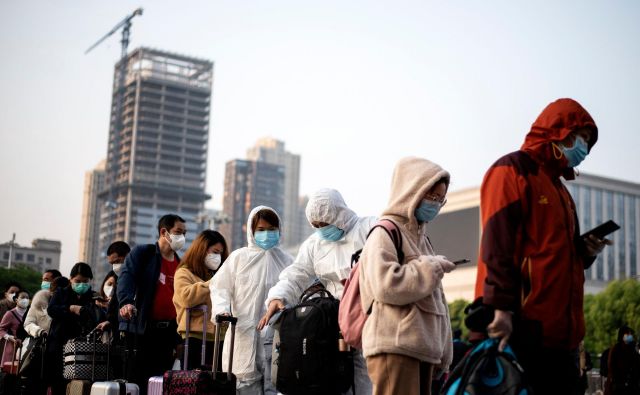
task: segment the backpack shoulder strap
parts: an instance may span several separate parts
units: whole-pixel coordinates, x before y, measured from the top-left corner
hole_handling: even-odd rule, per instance
[[[398,258],[398,261],[401,265],[404,261],[404,254],[402,248],[403,241],[402,239],[402,235],[399,228],[395,222],[391,220],[387,219],[380,220],[371,228],[367,237],[367,239],[374,229],[379,227],[384,229],[392,240],[395,247]]]

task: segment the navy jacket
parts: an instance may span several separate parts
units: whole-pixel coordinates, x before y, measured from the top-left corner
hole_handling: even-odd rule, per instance
[[[128,304],[133,304],[137,310],[137,316],[133,318],[130,322],[119,316],[119,330],[144,334],[149,316],[152,309],[152,305],[155,295],[162,262],[162,255],[158,243],[153,244],[139,245],[133,248],[127,256],[125,260],[124,266],[117,282],[117,296],[120,308]],[[175,258],[179,259],[177,253]]]

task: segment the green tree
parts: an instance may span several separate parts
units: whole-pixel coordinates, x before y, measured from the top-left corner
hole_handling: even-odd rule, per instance
[[[20,266],[10,269],[4,268],[0,268],[0,285],[4,291],[4,285],[11,281],[15,281],[17,282],[32,295],[40,289],[42,274],[26,266]]]
[[[621,281],[612,281],[601,294],[593,295],[585,295],[584,309],[586,329],[585,342],[585,348],[594,356],[598,355],[605,349],[613,345],[616,341],[618,328],[623,325],[629,326],[637,332],[640,328],[640,282],[632,279]]]

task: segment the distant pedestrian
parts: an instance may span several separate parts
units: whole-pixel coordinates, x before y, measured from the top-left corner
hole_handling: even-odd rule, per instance
[[[605,388],[605,395],[636,395],[640,394],[640,356],[636,350],[636,344],[635,333],[629,326],[621,326],[618,331],[617,342],[611,349],[609,354],[608,369],[608,377],[607,384]]]
[[[18,293],[22,288],[20,284],[14,281],[10,281],[5,284],[4,293],[4,298],[0,302],[0,320],[4,316],[6,312],[16,307],[16,303],[15,300]]]

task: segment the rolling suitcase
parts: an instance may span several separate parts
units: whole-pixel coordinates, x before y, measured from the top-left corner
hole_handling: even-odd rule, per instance
[[[207,314],[208,312],[207,305],[203,305],[187,309],[187,313],[184,354],[184,359],[183,364],[184,370],[170,370],[164,373],[162,385],[163,393],[168,395],[175,394],[185,395],[190,394],[204,394],[208,393],[208,389],[212,387],[213,376],[211,372],[199,369],[188,370],[189,339],[191,316],[193,310],[201,310],[203,314],[203,335],[200,366],[204,366],[206,353]]]
[[[107,376],[106,381],[94,382],[92,386],[91,385],[90,395],[138,395],[140,391],[138,385],[134,383],[128,383],[126,380],[120,379],[109,381],[109,376],[111,359],[110,358],[110,348],[108,348],[107,359]]]
[[[109,356],[109,349],[108,345],[102,343],[98,344],[97,339],[97,332],[95,329],[86,336],[86,341],[80,341],[80,338],[71,340],[65,344],[63,360],[64,366],[64,374],[66,379],[71,379],[66,388],[66,395],[90,395],[93,382],[98,378],[95,372],[99,369],[104,376],[99,378],[108,378]],[[88,341],[93,335],[93,342]]]
[[[85,380],[73,380],[69,382],[66,388],[66,395],[90,395],[92,385],[91,381]]]
[[[128,383],[123,380],[114,380],[116,381],[97,382],[93,384],[91,388],[90,395],[139,395],[139,386],[133,383]]]
[[[235,333],[237,318],[231,316],[215,315],[216,327],[214,348],[213,371],[213,384],[210,395],[236,395],[236,377],[232,372],[233,355],[234,349]],[[222,372],[222,367],[218,372],[218,359],[220,351],[220,336],[221,324],[228,321],[231,325],[231,333],[229,363],[228,372]]]
[[[155,376],[149,378],[147,391],[147,395],[162,395],[163,393],[163,380],[164,380],[163,376]]]
[[[6,347],[7,343],[13,343],[12,361],[1,361],[0,378],[0,395],[12,395],[16,393],[20,390],[20,379],[18,373],[20,370],[20,355],[22,350],[22,346],[17,344],[17,341],[13,339],[5,339],[1,357],[4,357],[4,350]]]

